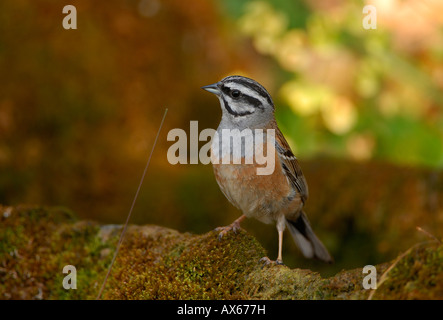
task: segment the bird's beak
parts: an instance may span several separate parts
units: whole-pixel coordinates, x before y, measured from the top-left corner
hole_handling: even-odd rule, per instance
[[[218,86],[218,82],[210,85],[204,86],[201,88],[203,89],[214,94],[218,96],[220,95],[220,90]]]

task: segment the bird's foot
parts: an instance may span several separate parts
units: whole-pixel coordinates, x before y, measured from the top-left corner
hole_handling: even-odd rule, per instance
[[[259,260],[263,265],[263,266],[278,265],[284,265],[283,261],[280,259],[274,260],[276,261],[272,260],[265,256]]]
[[[241,230],[240,224],[241,223],[236,220],[231,224],[227,226],[222,227],[218,227],[214,230],[219,232],[218,239],[219,241],[228,233],[232,231],[236,234]]]

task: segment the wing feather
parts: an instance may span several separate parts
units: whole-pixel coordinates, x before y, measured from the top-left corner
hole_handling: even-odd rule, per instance
[[[292,152],[289,145],[280,130],[277,127],[276,132],[276,139],[275,143],[277,152],[282,166],[291,184],[300,194],[303,203],[305,203],[308,198],[309,194],[307,183],[302,171],[299,163],[297,159]]]

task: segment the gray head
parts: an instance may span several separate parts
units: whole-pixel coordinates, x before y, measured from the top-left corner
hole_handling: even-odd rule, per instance
[[[202,87],[203,89],[215,94],[219,98],[223,114],[222,121],[230,122],[240,127],[248,127],[250,128],[264,125],[274,118],[274,105],[271,97],[264,87],[252,79],[240,76],[229,76],[216,83]]]

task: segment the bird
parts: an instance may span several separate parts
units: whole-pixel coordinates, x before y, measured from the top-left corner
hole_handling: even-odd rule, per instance
[[[218,96],[222,112],[222,117],[211,144],[211,160],[216,181],[225,197],[236,207],[242,211],[242,215],[231,224],[227,226],[217,228],[219,241],[230,231],[237,233],[240,229],[240,223],[247,218],[255,218],[264,223],[269,224],[275,222],[278,233],[278,258],[274,261],[266,257],[262,258],[265,263],[283,264],[282,254],[283,234],[287,227],[304,257],[316,259],[331,263],[333,259],[326,248],[313,231],[306,214],[303,209],[309,195],[308,186],[298,161],[278,126],[275,117],[275,107],[271,96],[263,86],[253,79],[237,75],[230,75],[213,84],[201,88]],[[258,174],[258,168],[264,168],[263,161],[258,164],[258,159],[248,163],[245,159],[260,148],[247,148],[247,135],[243,132],[248,132],[252,137],[255,145],[261,147],[263,154],[267,152],[271,160],[275,161],[273,170],[267,174]],[[231,134],[230,141],[242,136],[233,143],[224,144],[228,139],[223,140],[223,134]],[[263,132],[261,141],[257,132]],[[240,146],[241,152],[234,149]],[[273,135],[275,139],[267,139]]]

